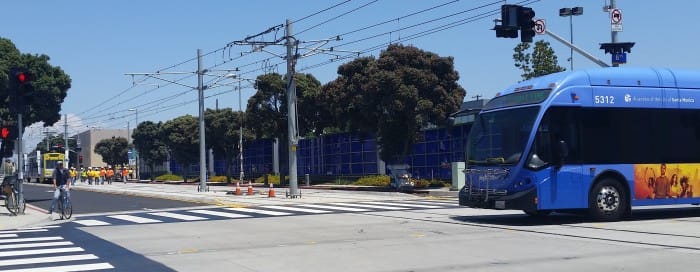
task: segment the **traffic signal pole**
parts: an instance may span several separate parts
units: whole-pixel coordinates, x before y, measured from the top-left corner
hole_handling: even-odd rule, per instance
[[[205,131],[204,108],[204,95],[203,76],[204,72],[203,68],[202,59],[201,49],[198,49],[197,52],[198,68],[197,72],[198,78],[198,85],[199,115],[199,147],[200,159],[199,163],[200,167],[200,184],[198,188],[198,192],[203,192],[208,191],[207,185],[206,174],[206,159],[205,136]]]
[[[611,67],[608,64],[583,50],[577,47],[565,39],[554,33],[546,29],[545,30],[545,34],[546,34],[565,45],[585,57],[602,67]]]
[[[289,195],[292,198],[300,197],[297,180],[297,159],[296,154],[298,139],[298,131],[296,109],[296,86],[294,78],[295,74],[295,66],[297,58],[295,50],[297,40],[292,37],[292,29],[291,20],[287,19],[286,24],[287,67],[287,100],[288,112],[287,116],[288,120],[289,170],[288,168],[289,178],[289,184],[290,188]],[[285,177],[281,176],[279,180],[283,181]]]
[[[17,151],[18,157],[17,161],[18,181],[18,197],[20,208],[19,210],[23,215],[24,211],[24,205],[25,205],[23,193],[23,178],[24,168],[22,148],[23,145],[22,140],[23,133],[22,114],[18,112],[18,124]]]

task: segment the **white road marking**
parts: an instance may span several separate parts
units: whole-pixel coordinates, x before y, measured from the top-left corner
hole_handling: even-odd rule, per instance
[[[111,215],[113,216],[108,216],[108,217],[126,221],[142,224],[145,223],[155,223],[164,222],[159,220],[141,217],[129,215]]]
[[[100,226],[111,225],[110,223],[102,221],[96,220],[75,220],[72,222],[77,223],[86,226]]]
[[[216,211],[206,210],[188,210],[188,212],[203,214],[208,215],[212,215],[221,217],[234,218],[240,218],[253,217],[249,215],[248,215],[232,213]]]
[[[150,213],[148,214],[165,217],[178,219],[186,221],[205,220],[209,218],[207,218],[187,215],[174,213],[168,212],[161,212],[157,213]]]
[[[332,203],[335,205],[347,206],[352,207],[368,208],[373,209],[395,210],[404,210],[409,208],[401,207],[381,206],[377,205],[361,204],[349,203]]]
[[[0,238],[15,238],[19,236],[16,234],[0,234]]]
[[[0,257],[21,256],[27,255],[46,254],[60,253],[69,252],[74,252],[85,251],[79,247],[68,247],[66,248],[54,248],[46,249],[26,250],[8,251],[4,252],[0,252]]]
[[[326,209],[335,210],[345,211],[356,212],[364,212],[369,211],[371,210],[357,208],[343,207],[333,206],[327,205],[307,204],[303,204],[301,205],[297,205],[300,206],[314,208]]]
[[[69,255],[63,256],[45,257],[27,258],[4,260],[0,260],[0,266],[20,265],[27,264],[49,263],[60,262],[74,261],[81,260],[87,260],[98,259],[98,257],[92,254],[84,254],[80,255]]]
[[[390,202],[361,202],[363,203],[381,205],[386,205],[403,207],[422,208],[442,208],[442,207],[431,205],[411,204],[398,203]]]
[[[7,243],[26,242],[44,241],[59,240],[63,240],[63,238],[58,236],[53,236],[49,237],[44,237],[26,238],[8,239],[4,239],[0,240],[0,243]]]
[[[321,210],[309,209],[299,208],[284,206],[276,206],[271,205],[267,206],[260,206],[263,208],[275,209],[302,212],[318,214],[323,213],[329,213],[330,211]]]
[[[11,249],[26,248],[37,247],[58,246],[73,245],[73,243],[68,241],[65,241],[61,242],[54,242],[34,243],[14,244],[4,245],[0,245],[0,249]]]
[[[105,269],[110,269],[115,268],[108,263],[97,263],[95,264],[70,265],[64,266],[58,266],[37,268],[33,268],[10,270],[6,270],[3,272],[64,272],[85,271]]]
[[[45,232],[49,230],[45,229],[19,229],[21,230],[4,231],[0,231],[0,234],[20,233],[38,232]]]
[[[276,216],[280,216],[291,215],[291,213],[274,211],[261,210],[257,209],[243,208],[225,208],[228,210],[244,212],[262,214]]]

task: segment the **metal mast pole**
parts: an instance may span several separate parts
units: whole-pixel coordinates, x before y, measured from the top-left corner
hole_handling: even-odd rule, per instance
[[[286,31],[287,59],[287,80],[288,124],[289,164],[289,173],[290,195],[293,198],[299,196],[297,180],[297,163],[296,159],[297,137],[297,123],[296,106],[296,89],[294,77],[295,73],[295,68],[296,56],[294,50],[296,43],[295,39],[292,36],[292,31],[291,20],[287,19],[286,22]],[[280,177],[282,181],[284,177]]]
[[[201,192],[207,191],[206,168],[206,160],[205,137],[205,132],[204,109],[204,97],[203,90],[204,92],[203,79],[203,69],[201,53],[201,49],[197,49],[198,68],[197,72],[198,78],[198,88],[199,102],[199,136],[200,148],[199,146],[200,160],[199,164],[200,166],[200,184],[197,190]]]
[[[64,159],[64,165],[67,167],[69,167],[69,161],[70,163],[69,156],[69,152],[68,137],[67,132],[68,134],[67,114],[65,114],[64,117],[64,144],[65,148],[64,153],[65,158]]]
[[[613,43],[617,43],[618,39],[618,32],[616,31],[612,31],[612,28],[611,31],[611,42]],[[611,0],[610,3],[611,10],[612,9],[616,9],[616,5],[615,0]],[[620,65],[616,63],[613,63],[612,65],[613,67],[617,67]]]
[[[242,181],[244,177],[243,158],[243,147],[242,143],[243,125],[243,119],[242,104],[241,106],[242,100],[241,95],[242,91],[241,86],[241,80],[239,77],[238,86],[239,98],[238,96],[239,104],[239,117],[240,115],[239,124],[239,152],[240,168],[239,179],[242,183]]]
[[[18,137],[17,142],[18,164],[17,168],[18,174],[17,173],[18,179],[18,193],[20,209],[19,209],[21,213],[24,213],[24,204],[25,206],[23,191],[23,178],[24,168],[22,148],[23,144],[22,142],[23,134],[23,130],[22,115],[20,112],[18,115]]]

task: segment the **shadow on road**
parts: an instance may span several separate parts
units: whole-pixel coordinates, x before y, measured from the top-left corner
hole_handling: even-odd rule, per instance
[[[543,217],[532,217],[523,213],[522,215],[515,215],[511,214],[507,215],[490,215],[468,216],[453,216],[451,219],[462,222],[468,223],[489,224],[511,226],[528,226],[572,224],[597,222],[590,218],[584,213],[577,214],[563,213],[554,213],[549,216]],[[632,210],[632,216],[624,221],[640,221],[666,219],[677,219],[685,221],[695,221],[700,222],[700,208],[696,207],[684,207],[680,208],[665,208],[637,210]]]

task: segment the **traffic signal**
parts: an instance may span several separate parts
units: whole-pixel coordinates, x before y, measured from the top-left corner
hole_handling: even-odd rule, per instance
[[[517,23],[520,28],[521,32],[521,42],[525,43],[526,42],[532,42],[535,35],[534,28],[535,24],[534,20],[535,14],[534,10],[531,8],[519,6],[517,14]]]
[[[10,111],[13,113],[21,113],[24,109],[26,104],[31,101],[34,96],[34,90],[31,84],[31,76],[29,72],[25,69],[21,68],[10,68],[8,88],[9,104]]]
[[[497,25],[493,28],[496,32],[496,37],[511,38],[518,38],[518,22],[517,18],[519,6],[515,5],[502,5],[501,10],[501,25]]]
[[[83,163],[83,155],[79,155],[78,159],[79,163]]]
[[[0,135],[3,140],[6,139],[8,139],[10,135],[10,129],[7,127],[2,127],[0,130]]]

